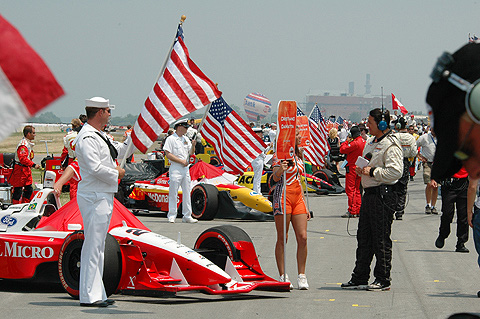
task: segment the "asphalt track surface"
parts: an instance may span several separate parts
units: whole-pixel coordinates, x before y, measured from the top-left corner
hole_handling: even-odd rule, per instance
[[[480,274],[471,234],[467,246],[471,253],[456,253],[455,221],[452,225],[452,233],[441,250],[434,246],[440,219],[439,215],[425,215],[424,186],[418,174],[416,180],[409,183],[409,201],[403,221],[394,221],[392,228],[393,250],[392,287],[390,291],[376,292],[342,290],[339,283],[349,281],[354,264],[356,243],[355,235],[358,219],[349,219],[347,233],[347,219],[339,218],[347,209],[347,195],[310,196],[309,201],[315,217],[308,223],[308,248],[307,275],[310,286],[308,291],[295,290],[284,293],[254,291],[248,294],[224,297],[193,293],[181,294],[172,298],[159,298],[117,295],[111,296],[117,301],[115,305],[100,309],[80,307],[78,301],[72,299],[57,285],[36,285],[0,280],[0,304],[3,318],[171,318],[315,318],[446,318],[454,313],[465,312],[480,314],[480,299],[476,295],[480,287]],[[180,231],[183,245],[192,246],[200,233],[210,227],[223,224],[240,226],[252,237],[263,271],[277,277],[274,255],[275,233],[273,222],[232,221],[224,220],[202,221],[197,224],[182,224],[178,218],[176,224],[168,224],[164,214],[151,214],[138,217],[153,231],[176,239]],[[296,247],[292,229],[290,232],[291,240],[288,245],[287,270],[296,287]],[[441,206],[440,199],[437,206]]]

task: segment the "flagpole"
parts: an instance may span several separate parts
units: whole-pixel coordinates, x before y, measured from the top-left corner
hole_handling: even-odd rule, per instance
[[[283,178],[284,187],[283,188],[283,203],[284,201],[283,210],[283,254],[284,278],[284,282],[288,281],[287,280],[286,276],[286,246],[287,242],[286,235],[287,237],[286,224],[286,212],[286,185],[287,187],[286,180],[286,171],[284,171]]]
[[[308,185],[306,173],[306,170],[304,157],[304,153],[302,151],[302,159],[304,167],[304,171],[305,187],[305,193],[307,204],[307,208],[310,213],[309,203],[308,190]]]
[[[168,61],[176,41],[177,41],[177,37],[178,36],[175,36],[162,67],[160,72],[155,83],[157,83],[159,79],[164,72],[166,68],[166,65]],[[120,166],[123,169],[126,163],[127,157],[126,155],[130,153],[132,151],[134,144],[133,146],[133,141],[134,140],[130,139],[130,142],[127,147],[124,158],[122,160]],[[180,21],[179,26],[183,25],[183,23],[186,19],[186,15],[182,15]],[[177,35],[178,31],[178,26],[177,28],[176,35]]]

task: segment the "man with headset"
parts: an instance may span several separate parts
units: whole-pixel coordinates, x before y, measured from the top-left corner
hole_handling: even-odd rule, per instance
[[[397,206],[395,214],[396,220],[403,220],[404,211],[406,204],[406,199],[408,183],[410,174],[410,169],[411,163],[415,158],[417,154],[416,140],[413,135],[409,134],[406,127],[407,122],[404,117],[399,117],[395,125],[396,130],[399,131],[395,135],[401,143],[403,154],[403,172],[402,176],[396,184],[395,186],[397,195]]]
[[[480,135],[480,44],[477,40],[463,46],[453,54],[446,52],[439,58],[430,75],[433,81],[428,90],[426,100],[430,108],[429,113],[433,115],[432,122],[437,135],[438,142],[435,156],[435,160],[432,170],[432,178],[439,181],[449,177],[456,173],[463,164],[469,175],[470,183],[467,204],[468,223],[473,227],[474,240],[480,262],[480,211],[477,207],[473,212],[473,202],[476,189],[475,185],[480,177],[480,145],[479,141]],[[476,295],[480,297],[480,290]]]
[[[432,123],[438,140],[432,172],[432,178],[438,181],[453,175],[464,165],[471,179],[480,179],[480,144],[478,140],[480,136],[480,43],[469,43],[461,48],[452,55],[446,52],[439,58],[431,74],[433,81],[428,90],[426,100],[433,113]]]
[[[403,169],[403,154],[401,145],[389,127],[390,117],[389,111],[378,108],[369,111],[368,126],[372,136],[367,140],[363,153],[364,159],[369,159],[369,163],[363,167],[357,166],[356,173],[361,176],[364,193],[360,210],[360,218],[358,226],[357,237],[356,263],[350,281],[341,285],[342,289],[361,289],[373,291],[389,290],[391,280],[390,276],[392,252],[391,227],[396,206],[396,197],[394,185],[402,175]],[[376,262],[374,272],[375,280],[372,284],[368,285],[370,274],[370,265],[375,254]]]

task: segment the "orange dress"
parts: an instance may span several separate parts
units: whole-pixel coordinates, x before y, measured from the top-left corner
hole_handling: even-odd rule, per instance
[[[301,177],[304,171],[304,163],[296,155],[293,161],[293,166],[289,166],[286,172],[286,213],[295,215],[300,214],[308,214],[303,195],[303,189],[301,183]],[[274,215],[281,215],[284,206],[283,191],[284,182],[283,181],[284,176],[283,173],[281,178],[277,183],[274,191],[273,200],[273,207]],[[281,161],[274,156],[273,161],[273,167],[277,167],[281,165]]]

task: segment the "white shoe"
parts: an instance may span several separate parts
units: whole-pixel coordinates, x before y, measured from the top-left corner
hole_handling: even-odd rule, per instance
[[[290,290],[292,290],[294,288],[292,283],[291,283],[289,279],[288,274],[285,277],[285,281],[284,279],[284,275],[282,275],[280,276],[280,280],[278,281],[283,282],[289,282],[290,284]]]
[[[308,290],[309,288],[309,287],[306,276],[305,274],[299,274],[297,279],[298,287],[299,290]]]
[[[175,223],[175,217],[171,216],[173,217],[168,217],[168,222],[171,223]]]
[[[191,217],[183,217],[182,220],[183,223],[197,223],[198,221],[198,220],[190,216]]]

